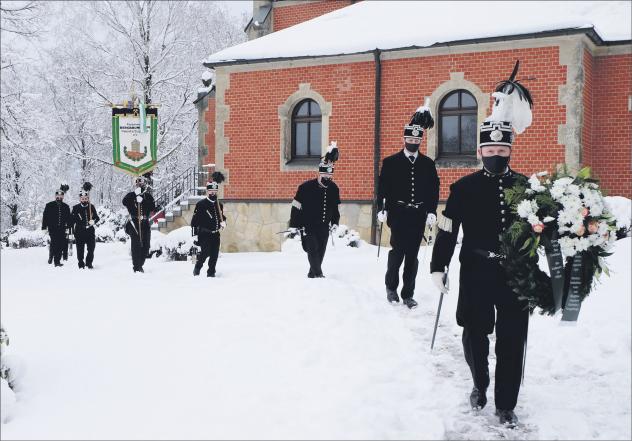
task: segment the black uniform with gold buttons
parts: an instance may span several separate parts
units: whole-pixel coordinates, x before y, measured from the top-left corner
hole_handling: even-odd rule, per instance
[[[71,227],[72,221],[70,207],[64,202],[55,200],[46,204],[43,215],[42,222],[42,229],[48,229],[51,242],[50,246],[55,265],[60,267],[63,250],[67,247],[66,229]]]
[[[310,266],[308,277],[322,277],[322,265],[328,241],[330,225],[338,225],[340,217],[338,206],[341,202],[339,188],[331,179],[326,186],[319,183],[317,178],[305,182],[299,186],[292,204],[290,223],[290,228],[306,228],[302,236],[302,246],[307,253]]]
[[[520,175],[509,169],[503,174],[494,175],[484,169],[466,176],[452,184],[443,217],[438,222],[439,229],[433,251],[431,266],[431,272],[442,272],[448,267],[456,246],[459,227],[463,227],[463,236],[460,253],[461,266],[457,312],[457,323],[464,328],[462,340],[466,360],[471,370],[475,387],[484,392],[489,384],[488,358],[489,348],[488,336],[496,329],[496,353],[497,357],[495,391],[495,404],[498,409],[514,410],[520,386],[523,356],[523,345],[527,330],[528,313],[507,284],[504,270],[500,264],[500,234],[510,226],[514,216],[505,202],[504,189],[512,187]]]
[[[386,289],[396,291],[399,283],[399,269],[404,262],[403,283],[401,294],[402,299],[413,298],[418,265],[418,254],[426,224],[427,214],[435,214],[438,203],[440,183],[434,161],[428,157],[418,152],[412,153],[403,150],[384,159],[379,179],[378,196],[378,211],[387,210],[387,223],[391,230],[391,248],[388,258],[388,267],[385,277]]]

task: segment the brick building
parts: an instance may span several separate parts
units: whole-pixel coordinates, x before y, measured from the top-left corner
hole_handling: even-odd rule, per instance
[[[225,200],[229,226],[222,239],[225,251],[279,249],[281,239],[275,233],[284,229],[289,218],[289,204],[299,183],[315,176],[318,159],[330,141],[335,140],[342,151],[335,178],[342,191],[341,222],[357,230],[365,240],[375,242],[374,202],[381,159],[401,149],[403,127],[416,107],[429,97],[436,124],[425,136],[420,151],[435,160],[441,180],[441,200],[447,197],[450,183],[482,166],[475,153],[478,138],[477,127],[490,112],[492,92],[496,82],[507,77],[517,58],[521,63],[519,78],[525,79],[535,101],[533,124],[514,144],[511,166],[525,175],[564,163],[574,168],[590,164],[609,194],[632,197],[632,43],[630,39],[630,4],[599,2],[582,6],[571,2],[548,3],[547,11],[520,11],[524,4],[507,5],[521,20],[520,24],[491,19],[481,28],[482,7],[473,2],[460,3],[458,19],[451,26],[440,22],[457,11],[448,3],[405,2],[287,1],[254,1],[253,18],[246,28],[250,41],[209,56],[204,65],[215,71],[214,88],[199,97],[199,165],[213,163],[228,176],[221,195]],[[554,8],[563,7],[565,22],[555,22],[561,13]],[[424,17],[411,27],[406,17]]]

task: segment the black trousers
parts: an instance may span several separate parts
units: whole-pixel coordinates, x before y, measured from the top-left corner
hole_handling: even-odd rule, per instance
[[[50,246],[49,257],[51,253],[55,263],[55,264],[59,264],[65,249],[67,254],[67,241],[65,229],[61,228],[49,228]]]
[[[133,265],[133,269],[142,269],[149,251],[151,239],[151,231],[149,223],[145,220],[141,222],[140,236],[134,229],[130,234],[131,242],[131,249]],[[137,230],[138,228],[137,222],[135,226]]]
[[[302,238],[302,245],[307,254],[310,267],[308,274],[310,278],[322,276],[322,264],[326,251],[329,235],[329,225],[323,225],[322,227],[318,227],[306,229],[306,233]]]
[[[75,234],[76,247],[77,251],[77,258],[82,267],[84,263],[88,266],[92,265],[94,259],[94,255],[95,245],[96,241],[94,233],[86,233],[79,235]],[[87,255],[84,262],[84,253],[87,248]]]
[[[400,296],[404,299],[414,297],[415,281],[418,269],[418,258],[417,258],[425,227],[425,220],[421,225],[410,224],[396,225],[391,226],[391,233],[390,244],[392,248],[388,253],[387,271],[385,277],[385,284],[387,288],[396,291],[399,284],[399,269],[404,262],[403,279],[403,285]]]
[[[207,258],[208,258],[208,265],[207,274],[211,275],[215,275],[216,271],[216,265],[218,258],[220,246],[220,232],[215,233],[204,233],[198,235],[198,240],[201,250],[197,257],[195,268],[201,270]]]
[[[470,279],[468,283],[476,283],[477,287],[472,287],[459,294],[473,296],[468,303],[471,309],[464,324],[462,339],[465,358],[470,368],[475,386],[480,390],[486,390],[490,382],[488,363],[489,347],[488,335],[496,329],[496,343],[495,347],[496,359],[495,384],[494,392],[496,409],[513,410],[516,405],[520,388],[525,341],[528,328],[529,311],[523,309],[524,305],[517,301],[516,295],[504,282],[504,276],[495,270],[486,273],[484,268],[478,267],[471,268],[479,273]]]

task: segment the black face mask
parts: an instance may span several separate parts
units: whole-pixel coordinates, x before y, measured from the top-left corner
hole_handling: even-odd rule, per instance
[[[411,153],[414,153],[418,151],[420,146],[420,144],[417,144],[405,143],[405,149]]]
[[[331,178],[329,177],[321,177],[321,184],[325,186],[326,186],[331,182]]]
[[[497,155],[492,156],[482,157],[483,164],[486,170],[493,174],[499,174],[504,172],[507,168],[510,158],[510,156],[505,157]]]
[[[89,206],[88,205],[87,201],[86,203],[81,202],[81,206],[85,208],[85,207]]]

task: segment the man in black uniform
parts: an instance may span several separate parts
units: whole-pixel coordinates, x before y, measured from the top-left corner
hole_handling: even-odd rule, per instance
[[[226,226],[226,218],[223,213],[223,204],[218,201],[217,196],[219,189],[219,184],[224,181],[224,175],[220,172],[213,172],[211,181],[207,183],[207,197],[199,201],[196,205],[191,222],[191,226],[197,236],[197,244],[200,246],[201,250],[197,258],[193,273],[194,276],[198,276],[207,258],[209,259],[208,264],[207,277],[215,277],[216,273],[216,265],[218,257],[220,245],[220,233]]]
[[[72,214],[73,229],[76,243],[78,264],[80,270],[86,267],[93,269],[94,252],[96,240],[95,229],[95,225],[99,220],[96,208],[90,203],[89,196],[89,192],[92,187],[91,183],[85,182],[79,196],[81,202],[72,207]],[[87,255],[84,263],[84,252],[87,247]]]
[[[451,261],[460,227],[464,228],[460,257],[461,266],[459,295],[456,315],[458,324],[463,327],[462,341],[466,360],[471,370],[474,386],[470,396],[472,409],[482,409],[487,403],[486,390],[490,383],[488,367],[489,336],[496,327],[496,344],[495,407],[501,423],[511,426],[516,426],[517,418],[513,411],[516,405],[520,386],[524,348],[528,322],[528,311],[506,282],[506,274],[500,264],[500,236],[511,224],[513,216],[504,199],[504,190],[512,187],[520,175],[508,167],[513,139],[512,127],[519,134],[531,123],[531,98],[527,89],[515,80],[518,63],[509,80],[500,83],[494,94],[495,101],[492,113],[480,127],[480,142],[478,152],[483,162],[483,169],[462,178],[451,185],[449,198],[439,224],[439,232],[434,246],[431,267],[433,281],[443,293],[447,293],[447,280],[444,284],[444,272]]]
[[[64,266],[61,261],[63,250],[67,245],[66,229],[71,228],[71,216],[69,206],[63,202],[65,192],[69,189],[68,185],[62,184],[59,189],[55,191],[55,200],[46,204],[43,215],[42,222],[42,229],[48,229],[50,240],[50,252],[55,266],[58,267]],[[51,260],[51,256],[49,254],[49,264]]]
[[[438,203],[440,182],[433,160],[419,152],[424,129],[433,128],[434,122],[427,102],[417,109],[409,124],[404,127],[404,139],[405,149],[384,159],[379,179],[377,207],[378,211],[378,222],[386,222],[391,230],[390,244],[392,248],[389,252],[385,282],[388,302],[399,302],[397,291],[399,283],[399,269],[404,261],[403,280],[401,295],[404,304],[412,310],[418,304],[413,298],[418,267],[418,254],[426,225],[432,226],[436,221],[436,208]]]
[[[131,248],[134,272],[144,272],[143,266],[150,248],[151,232],[149,221],[150,214],[155,211],[155,202],[153,197],[147,190],[146,181],[144,177],[140,176],[135,179],[135,190],[127,193],[122,202],[128,210],[130,217],[126,225],[125,230],[131,239]]]
[[[339,223],[340,215],[338,206],[341,202],[339,188],[333,181],[334,164],[338,159],[339,155],[336,143],[332,142],[323,160],[320,164],[317,178],[309,180],[300,185],[292,203],[291,216],[289,224],[290,231],[294,233],[300,233],[303,249],[307,252],[310,269],[307,276],[311,278],[323,278],[322,265],[330,232],[335,230]]]

